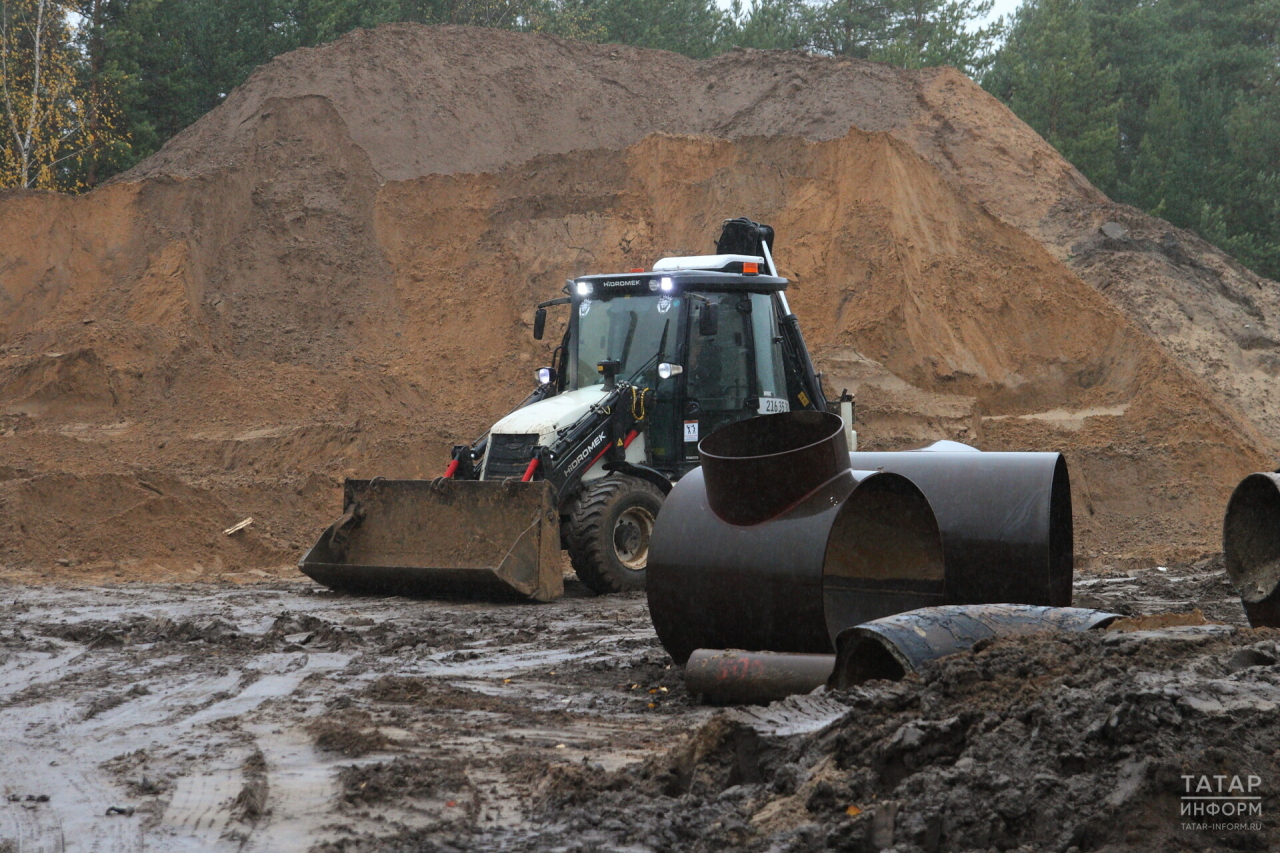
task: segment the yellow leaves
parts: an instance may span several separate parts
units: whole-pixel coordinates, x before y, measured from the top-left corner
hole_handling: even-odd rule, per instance
[[[89,82],[81,72],[84,58],[73,43],[68,14],[74,5],[66,0],[0,0],[0,103],[0,186],[75,191],[83,188],[83,163],[96,151],[120,139],[106,86]]]

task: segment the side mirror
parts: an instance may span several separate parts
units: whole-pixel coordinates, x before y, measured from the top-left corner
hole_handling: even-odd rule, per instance
[[[545,308],[538,308],[535,313],[533,325],[533,338],[536,340],[542,340],[544,335],[547,315]]]
[[[716,335],[718,330],[718,319],[717,304],[709,302],[703,304],[699,319],[699,324],[698,328],[700,336],[707,337]]]

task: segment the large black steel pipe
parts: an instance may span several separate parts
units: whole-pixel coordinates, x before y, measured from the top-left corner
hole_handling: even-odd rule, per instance
[[[898,680],[918,670],[927,662],[970,649],[981,639],[1021,636],[1042,632],[1077,632],[1104,627],[1119,618],[1118,614],[1080,608],[1035,606],[1016,604],[979,604],[932,607],[890,616],[845,629],[836,638],[837,652],[829,686],[835,689],[846,689],[873,679]]]
[[[928,501],[907,478],[893,474],[850,470],[841,419],[825,413],[801,412],[742,421],[703,443],[717,458],[716,462],[685,475],[666,498],[651,539],[647,585],[651,617],[663,646],[682,665],[698,647],[830,654],[833,633],[858,621],[943,602],[942,541]],[[763,457],[800,458],[794,470]],[[735,463],[755,476],[740,476]]]
[[[1280,627],[1280,473],[1254,473],[1243,479],[1234,491],[1229,501],[1224,519],[1223,544],[1226,571],[1242,601],[1251,627]]]
[[[1026,452],[926,451],[850,453],[852,467],[898,473],[911,479],[929,500],[941,529],[947,569],[947,598],[949,603],[1013,602],[1056,607],[1070,606],[1072,598],[1073,564],[1073,535],[1070,484],[1065,458],[1057,452]]]
[[[846,454],[852,467],[843,466],[844,436],[839,417],[823,413],[798,412],[755,418],[732,425],[704,439],[700,449],[708,463],[682,478],[667,498],[653,533],[648,569],[649,610],[660,640],[679,664],[699,647],[806,653],[833,652],[832,639],[847,627],[896,613],[933,605],[1009,602],[1058,607],[1070,604],[1073,561],[1070,490],[1065,460],[1058,453],[903,452]]]

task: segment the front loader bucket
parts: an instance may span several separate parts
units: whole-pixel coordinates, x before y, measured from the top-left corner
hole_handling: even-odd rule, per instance
[[[343,517],[329,527],[298,564],[303,572],[321,584],[339,591],[417,596],[522,597],[548,602],[563,593],[559,532],[559,516],[550,485],[545,482],[438,480],[346,480]]]

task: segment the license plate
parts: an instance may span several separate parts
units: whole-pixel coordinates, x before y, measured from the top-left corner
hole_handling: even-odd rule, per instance
[[[789,402],[786,398],[768,397],[760,397],[759,401],[758,414],[770,414],[788,412],[790,409]]]

